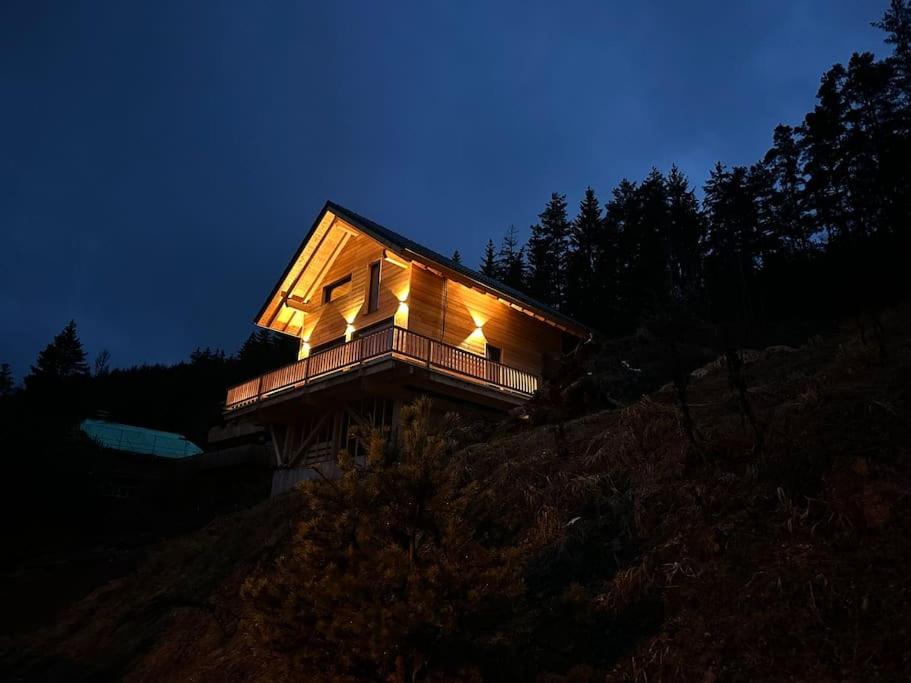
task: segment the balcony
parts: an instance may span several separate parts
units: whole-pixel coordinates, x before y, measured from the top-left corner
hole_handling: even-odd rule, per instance
[[[319,382],[337,373],[387,358],[393,358],[462,378],[470,382],[493,387],[505,392],[529,398],[538,388],[538,379],[535,375],[495,362],[453,346],[429,338],[399,327],[388,327],[344,344],[316,353],[302,360],[230,388],[227,393],[226,410],[230,411],[251,405],[287,390]]]

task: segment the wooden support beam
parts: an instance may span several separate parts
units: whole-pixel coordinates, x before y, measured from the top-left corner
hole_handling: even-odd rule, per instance
[[[337,244],[327,260],[302,297],[305,303],[309,303],[315,291],[322,283],[340,253],[352,235],[348,232],[345,232]]]
[[[270,424],[269,429],[272,443],[276,458],[276,464],[279,468],[283,466],[281,449],[279,445],[277,430],[275,426]]]
[[[358,426],[368,434],[372,432],[373,428],[373,424],[354,410],[347,404],[345,410]],[[365,450],[369,449],[369,443],[367,443],[355,432],[355,439],[357,439]]]
[[[408,263],[401,259],[396,255],[388,249],[384,249],[383,256],[384,260],[388,262],[401,268],[408,268]]]
[[[305,313],[312,313],[320,304],[320,302],[306,302],[300,297],[292,295],[287,295],[286,306]]]
[[[356,236],[361,234],[357,229],[349,225],[341,219],[337,218],[334,224],[336,228],[352,236]]]
[[[325,422],[333,413],[328,411],[319,418],[305,438],[302,439],[300,444],[289,458],[289,467],[297,462],[302,454],[307,450],[314,440]],[[303,430],[301,434],[303,438]]]
[[[319,239],[319,241],[294,279],[289,286],[285,294],[281,296],[279,302],[268,321],[266,327],[271,327],[275,320],[279,312],[286,303],[287,298],[296,286],[303,274],[308,268],[311,262],[330,233],[338,220],[333,218],[333,220]]]

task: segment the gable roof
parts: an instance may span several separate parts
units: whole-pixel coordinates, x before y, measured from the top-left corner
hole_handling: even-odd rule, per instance
[[[535,312],[551,321],[557,323],[567,331],[581,337],[588,336],[590,328],[533,297],[505,285],[497,280],[454,261],[410,239],[332,201],[327,201],[264,304],[253,321],[258,323],[275,297],[322,221],[327,212],[331,212],[397,254],[408,257],[434,265],[472,282],[508,301]]]

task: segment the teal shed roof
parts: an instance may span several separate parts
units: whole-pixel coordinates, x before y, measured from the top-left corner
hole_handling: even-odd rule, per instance
[[[146,454],[169,458],[182,458],[202,453],[201,449],[195,444],[179,434],[100,420],[86,419],[80,424],[80,429],[91,438],[105,448],[142,454]]]

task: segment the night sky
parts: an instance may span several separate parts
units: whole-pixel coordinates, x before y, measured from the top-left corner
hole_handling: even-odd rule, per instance
[[[552,191],[566,192],[573,210],[588,183],[605,199],[622,176],[639,180],[654,165],[665,171],[674,161],[701,187],[713,162],[751,163],[762,156],[778,122],[797,123],[811,107],[822,71],[858,51],[888,52],[872,22],[882,14],[886,0],[828,0],[732,2],[321,2],[56,2],[5,0],[0,6],[0,356],[21,378],[39,350],[73,317],[90,356],[107,347],[114,366],[182,360],[197,346],[217,346],[233,353],[252,328],[251,321],[325,200],[330,198],[444,253],[459,249],[468,265],[476,265],[485,242],[515,223],[524,236]]]

